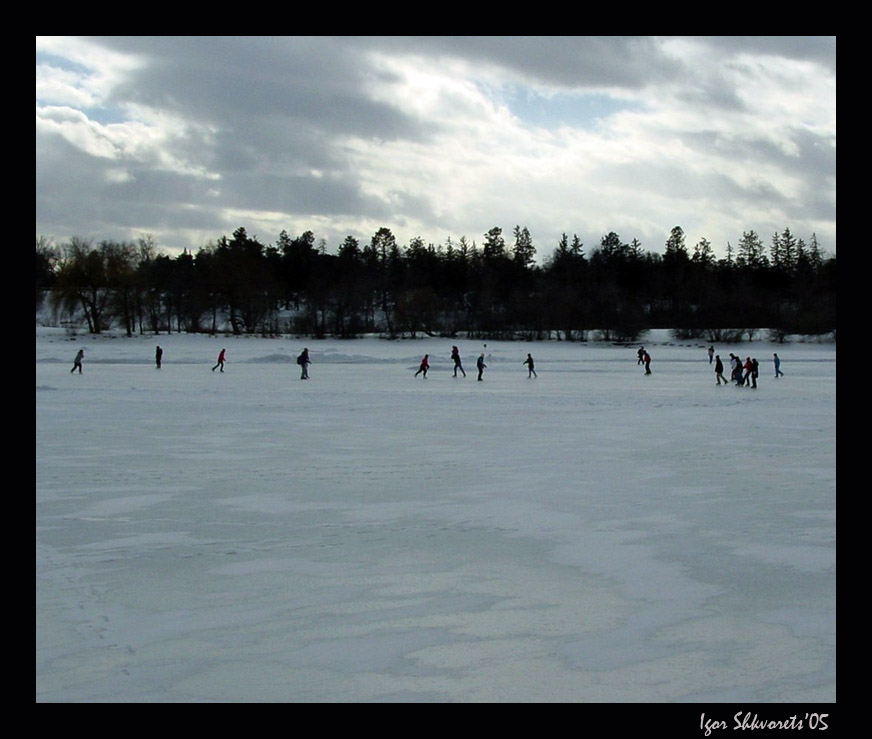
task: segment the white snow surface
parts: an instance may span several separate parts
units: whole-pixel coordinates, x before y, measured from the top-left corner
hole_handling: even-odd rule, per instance
[[[717,386],[703,343],[672,341],[666,332],[652,332],[644,342],[653,357],[650,377],[636,363],[636,347],[594,343],[477,341],[468,339],[334,340],[186,335],[72,337],[60,329],[36,329],[36,700],[42,702],[835,702],[836,662],[836,344],[755,342],[715,347],[720,355],[756,356],[762,363],[758,389]],[[305,345],[311,350],[310,380],[301,381],[294,358]],[[459,345],[468,377],[452,378],[451,344]],[[73,355],[85,347],[84,373],[70,374]],[[484,350],[488,365],[482,382],[476,381],[475,358]],[[426,352],[432,368],[426,379],[412,375]],[[227,348],[227,370],[211,372],[220,348]],[[779,352],[785,377],[773,378],[772,353]],[[536,360],[537,380],[521,365],[529,351]],[[162,369],[153,365],[156,344],[165,349]]]

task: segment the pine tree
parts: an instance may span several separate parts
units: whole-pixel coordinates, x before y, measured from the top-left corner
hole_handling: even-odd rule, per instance
[[[743,267],[755,268],[767,266],[767,261],[762,243],[757,233],[753,230],[749,230],[744,232],[738,243],[737,250],[736,262],[738,266]]]
[[[516,264],[525,268],[529,267],[534,261],[536,250],[533,244],[531,235],[527,227],[521,228],[517,225],[514,230],[515,242],[513,249],[513,258]]]
[[[491,261],[506,256],[505,246],[505,242],[502,236],[502,229],[498,227],[494,227],[485,234],[485,241],[482,250],[485,261]]]

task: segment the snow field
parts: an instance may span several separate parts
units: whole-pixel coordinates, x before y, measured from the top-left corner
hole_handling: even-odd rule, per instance
[[[651,340],[652,376],[636,365],[635,348],[589,344],[488,342],[484,382],[476,382],[475,360],[483,343],[457,340],[339,341],[183,336],[90,339],[46,330],[36,334],[37,701],[696,702],[835,701],[835,346],[755,343],[715,348],[761,359],[759,389],[717,387],[703,347]],[[293,360],[304,345],[311,349],[310,381],[301,381]],[[459,345],[468,377],[453,379],[450,345]],[[84,374],[69,375],[73,354],[85,346]],[[226,372],[209,372],[221,347],[227,347]],[[412,377],[424,353],[432,363],[427,379]],[[785,378],[772,379],[771,352],[780,354]],[[539,379],[527,379],[526,352],[534,355]],[[153,368],[154,345],[165,349],[163,369]]]

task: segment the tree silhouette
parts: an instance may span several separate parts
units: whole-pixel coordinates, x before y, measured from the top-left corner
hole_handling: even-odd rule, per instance
[[[94,334],[113,324],[127,332],[194,331],[277,334],[288,331],[317,337],[380,333],[387,337],[430,335],[537,339],[556,334],[560,340],[586,340],[592,330],[613,341],[633,341],[649,328],[670,328],[685,336],[727,341],[760,328],[769,328],[777,341],[791,333],[836,333],[836,258],[825,254],[813,233],[807,243],[788,228],[773,236],[768,256],[756,231],[744,231],[735,248],[728,242],[726,258],[716,260],[711,242],[701,238],[689,252],[682,227],[670,229],[662,253],[646,252],[637,238],[627,243],[610,230],[588,254],[577,235],[564,234],[539,264],[530,229],[515,225],[512,246],[508,248],[500,226],[486,231],[481,247],[464,236],[437,246],[418,236],[401,246],[390,228],[380,227],[364,245],[349,234],[333,253],[308,230],[293,238],[283,230],[275,244],[265,245],[241,227],[192,253],[185,251],[174,258],[160,252],[150,236],[133,243],[103,241],[97,246],[76,237],[56,248],[45,238],[37,238],[37,305],[49,288],[52,308],[81,318]]]

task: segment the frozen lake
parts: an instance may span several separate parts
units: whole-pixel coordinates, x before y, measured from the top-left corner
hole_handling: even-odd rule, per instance
[[[474,364],[483,342],[445,339],[328,341],[168,335],[130,338],[67,336],[61,330],[36,330],[36,701],[543,702],[830,702],[836,694],[836,345],[751,343],[715,347],[725,361],[731,352],[761,360],[759,389],[717,387],[702,343],[670,341],[666,333],[646,337],[654,374],[645,377],[632,348],[598,344],[488,342],[484,381],[476,382]],[[305,345],[311,350],[310,380],[302,382],[293,359]],[[468,377],[453,379],[450,345],[459,345]],[[73,354],[85,347],[84,374],[70,374]],[[432,363],[428,378],[412,377],[425,352]],[[227,347],[226,372],[210,372],[220,348]],[[772,352],[780,355],[785,378],[773,379]],[[530,351],[539,377],[530,380],[522,363]],[[153,366],[157,343],[165,349],[163,369]]]

